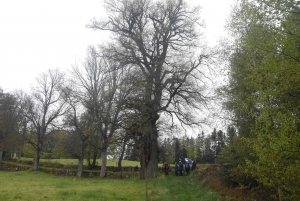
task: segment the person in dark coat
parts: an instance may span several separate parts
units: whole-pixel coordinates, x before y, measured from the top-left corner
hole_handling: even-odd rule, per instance
[[[165,171],[165,175],[168,175],[169,173],[169,164],[166,163],[164,167]]]
[[[180,173],[180,177],[181,176],[183,175],[182,171],[183,173],[183,165],[181,161],[179,161],[179,168],[178,169]]]
[[[188,176],[190,171],[190,166],[188,162],[186,162],[185,167],[185,169],[187,173]]]

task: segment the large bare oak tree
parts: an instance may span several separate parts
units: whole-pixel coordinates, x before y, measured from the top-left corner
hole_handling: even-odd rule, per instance
[[[208,55],[200,53],[201,49],[198,40],[201,35],[198,29],[201,27],[198,14],[199,8],[189,8],[186,2],[182,0],[155,1],[147,0],[108,0],[106,4],[108,19],[98,20],[94,19],[88,26],[98,30],[106,30],[112,32],[113,42],[106,51],[111,58],[123,64],[122,68],[129,67],[134,67],[141,73],[140,82],[143,89],[142,94],[138,94],[134,111],[138,111],[140,116],[139,121],[139,125],[143,141],[141,150],[144,156],[141,160],[142,170],[145,170],[147,176],[156,176],[158,168],[158,138],[159,134],[157,122],[163,112],[173,118],[179,119],[181,123],[190,124],[196,123],[191,113],[186,111],[191,108],[200,108],[201,103],[205,102],[205,97],[202,92],[206,86],[202,79],[204,74],[199,69]]]

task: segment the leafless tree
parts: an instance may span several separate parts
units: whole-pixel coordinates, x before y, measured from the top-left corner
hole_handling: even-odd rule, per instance
[[[147,175],[152,177],[156,175],[158,168],[158,131],[157,122],[161,114],[167,114],[174,122],[177,118],[181,124],[191,125],[200,123],[191,111],[200,110],[202,106],[206,104],[207,97],[204,92],[206,90],[205,63],[209,57],[203,50],[199,41],[201,35],[199,29],[201,26],[198,13],[199,7],[189,8],[186,2],[182,0],[155,1],[147,0],[110,0],[106,2],[108,18],[103,20],[92,20],[88,27],[95,29],[111,31],[114,41],[105,52],[114,60],[122,64],[121,67],[123,71],[126,67],[136,68],[140,75],[139,84],[143,88],[142,93],[139,93],[131,107],[140,116],[139,123],[142,128],[143,147],[142,149],[144,157],[141,160],[141,165],[147,169]]]
[[[33,169],[38,170],[39,166],[39,162],[44,143],[48,138],[52,134],[57,130],[59,130],[60,118],[66,111],[66,105],[62,97],[61,88],[64,83],[64,74],[58,70],[54,70],[50,69],[47,73],[43,73],[38,77],[36,79],[37,83],[32,89],[32,94],[31,101],[27,109],[24,113],[29,120],[30,124],[29,129],[29,134],[26,138],[26,141],[34,147],[35,151],[34,165]]]
[[[64,149],[67,154],[69,154],[78,159],[78,165],[77,176],[80,177],[82,176],[83,166],[84,162],[85,150],[91,137],[94,132],[94,127],[93,129],[92,121],[88,114],[87,115],[82,107],[81,102],[81,97],[77,95],[77,91],[73,88],[70,82],[70,86],[66,86],[62,89],[63,95],[65,101],[68,106],[68,111],[67,111],[64,119],[65,127],[65,131],[67,132],[67,136],[64,142]]]
[[[78,93],[81,97],[81,101],[86,111],[93,119],[95,127],[95,131],[91,141],[101,152],[102,163],[101,168],[100,177],[104,177],[106,172],[107,150],[115,135],[120,123],[123,100],[126,99],[128,92],[124,83],[124,76],[125,72],[111,70],[117,68],[118,68],[119,63],[113,61],[102,56],[103,52],[99,51],[97,52],[95,48],[92,47],[88,49],[88,55],[86,60],[83,64],[83,68],[75,67],[73,69],[73,75],[75,82],[76,88],[79,89]]]

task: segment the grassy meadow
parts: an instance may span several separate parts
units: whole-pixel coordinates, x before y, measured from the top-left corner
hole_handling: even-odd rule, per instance
[[[57,163],[64,165],[77,165],[78,163],[78,159],[40,159],[40,162]],[[122,160],[122,166],[125,167],[131,166],[134,167],[138,165],[140,168],[140,163],[136,161],[134,161]],[[117,166],[118,160],[107,160],[107,166]],[[33,161],[33,158],[31,158],[21,157],[21,161]],[[99,166],[101,165],[101,159],[97,159],[97,161],[96,161]],[[84,165],[87,165],[87,160],[84,160]]]
[[[41,172],[25,171],[14,172],[8,171],[0,171],[0,179],[1,183],[0,194],[0,201],[30,201],[34,200],[45,201],[58,201],[62,200],[83,201],[119,201],[117,200],[140,201],[145,200],[145,181],[139,180],[138,178],[132,179],[115,179],[99,178],[89,179],[73,177],[60,177]],[[155,179],[148,180],[148,193],[149,201],[185,201],[189,200],[198,201],[217,201],[222,199],[219,196],[203,187],[202,184],[191,175],[189,176],[176,177],[172,175],[167,176],[162,175]]]

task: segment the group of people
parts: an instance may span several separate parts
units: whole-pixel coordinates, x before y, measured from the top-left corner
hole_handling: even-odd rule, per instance
[[[190,171],[192,171],[196,169],[196,162],[194,159],[192,162],[192,165],[190,165],[189,161],[187,161],[184,163],[183,164],[180,160],[179,163],[175,162],[175,175],[178,176],[178,171],[180,176],[183,176],[183,171],[185,170],[187,175],[189,175]],[[169,174],[169,170],[170,168],[169,164],[164,164],[164,167],[165,175],[168,175]]]
[[[195,160],[193,160],[192,164],[192,168],[190,165],[189,161],[187,161],[184,163],[183,164],[180,160],[178,164],[176,161],[175,166],[175,175],[178,176],[178,172],[179,170],[179,175],[182,176],[183,176],[183,171],[185,170],[187,175],[189,175],[190,171],[192,171],[196,169],[196,164]]]

